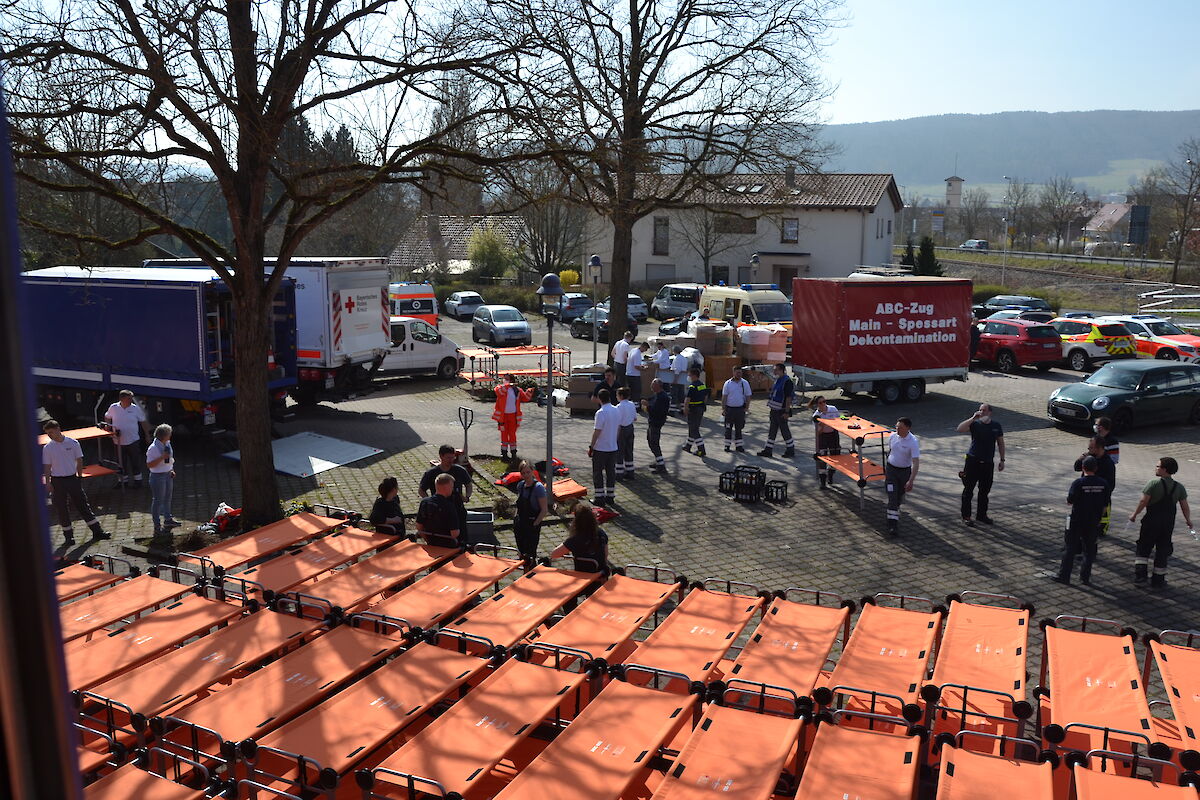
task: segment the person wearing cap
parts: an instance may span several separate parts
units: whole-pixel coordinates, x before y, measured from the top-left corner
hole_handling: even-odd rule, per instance
[[[919,470],[920,454],[919,439],[911,433],[912,423],[910,418],[904,417],[897,420],[895,430],[890,436],[888,442],[888,455],[885,462],[885,488],[887,496],[887,527],[890,535],[897,536],[899,532],[900,508],[903,502],[905,494],[912,491]]]
[[[144,411],[135,401],[133,392],[126,389],[119,392],[118,401],[110,405],[104,416],[105,420],[112,431],[113,439],[117,449],[121,473],[119,481],[123,486],[131,482],[139,486],[143,485],[143,462],[141,446],[144,437],[150,437],[150,428]]]
[[[1071,509],[1065,540],[1066,548],[1061,561],[1059,573],[1052,578],[1055,582],[1070,585],[1075,558],[1080,553],[1084,554],[1079,576],[1083,585],[1090,585],[1092,568],[1097,549],[1100,519],[1107,502],[1109,483],[1096,474],[1097,459],[1090,455],[1081,460],[1082,476],[1074,480],[1068,492],[1067,501]]]
[[[1172,535],[1176,517],[1176,505],[1182,511],[1186,525],[1194,532],[1195,527],[1192,520],[1185,487],[1173,478],[1178,471],[1178,461],[1171,457],[1161,457],[1155,470],[1156,477],[1148,482],[1142,490],[1142,496],[1136,509],[1130,516],[1130,522],[1136,522],[1139,515],[1145,512],[1135,547],[1135,567],[1134,584],[1142,584],[1146,582],[1150,559],[1153,554],[1153,573],[1150,579],[1150,587],[1155,588],[1165,588],[1168,561],[1173,550]]]
[[[733,367],[731,378],[725,381],[722,387],[722,411],[725,421],[725,452],[730,452],[731,446],[736,448],[736,452],[745,452],[742,434],[752,394],[750,384],[744,379],[742,367]]]

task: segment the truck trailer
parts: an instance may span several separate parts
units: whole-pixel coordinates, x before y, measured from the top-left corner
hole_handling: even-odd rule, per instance
[[[52,417],[98,422],[121,388],[134,391],[152,423],[169,423],[181,433],[219,433],[234,426],[234,378],[233,333],[235,324],[231,291],[213,270],[192,268],[98,267],[63,266],[24,272],[29,301],[33,304],[31,350],[39,403]],[[274,300],[270,326],[272,341],[269,359],[260,368],[268,370],[273,414],[283,413],[288,388],[296,384],[295,284],[286,278]]]
[[[928,384],[968,378],[972,288],[970,280],[929,277],[857,277],[853,278],[796,278],[793,285],[793,364],[802,389],[841,390],[847,394],[870,393],[888,405],[899,400],[915,401],[924,396]]]

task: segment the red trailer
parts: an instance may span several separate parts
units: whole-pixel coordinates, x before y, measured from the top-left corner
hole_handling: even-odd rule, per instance
[[[839,388],[846,393],[871,393],[889,405],[901,399],[915,401],[924,395],[927,383],[966,379],[968,373],[972,288],[970,280],[929,277],[855,277],[847,278],[796,278],[793,284],[793,359],[802,390]]]

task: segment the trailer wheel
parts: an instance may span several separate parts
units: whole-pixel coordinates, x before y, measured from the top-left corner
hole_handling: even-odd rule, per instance
[[[896,403],[901,398],[901,387],[896,381],[882,381],[875,384],[875,393],[884,405],[889,405]]]
[[[905,400],[909,402],[916,402],[922,399],[926,390],[926,385],[924,379],[917,378],[904,381],[902,385],[902,393]]]

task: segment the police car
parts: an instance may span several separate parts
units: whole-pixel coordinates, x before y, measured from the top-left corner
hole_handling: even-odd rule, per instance
[[[1049,322],[1058,332],[1062,340],[1062,357],[1070,368],[1077,371],[1086,371],[1094,364],[1122,358],[1135,358],[1137,354],[1136,342],[1131,332],[1123,323],[1090,319],[1060,317]]]

